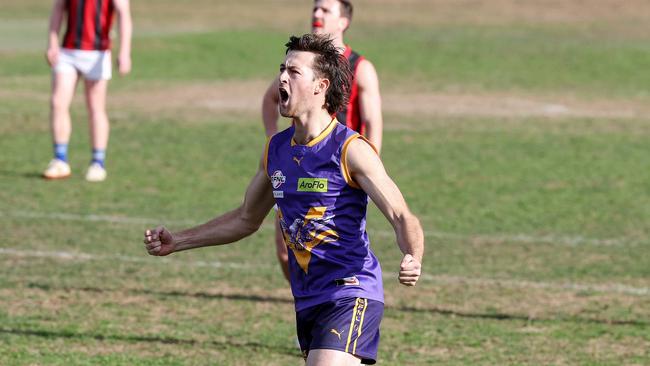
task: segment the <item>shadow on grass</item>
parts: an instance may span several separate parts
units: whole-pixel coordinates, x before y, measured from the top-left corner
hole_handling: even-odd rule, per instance
[[[220,347],[225,348],[239,348],[244,347],[258,350],[299,357],[301,356],[300,352],[297,348],[268,345],[255,342],[212,341],[201,341],[171,337],[136,335],[106,334],[90,333],[66,331],[57,330],[17,329],[0,327],[0,333],[23,336],[33,336],[47,338],[86,339],[92,339],[102,341],[144,342],[169,344],[176,345],[203,345]]]
[[[545,318],[531,317],[524,315],[493,312],[487,313],[480,313],[464,312],[447,309],[442,309],[437,307],[427,308],[403,307],[387,307],[387,309],[409,312],[418,312],[425,313],[430,312],[452,317],[487,319],[500,320],[510,320],[523,321],[531,323],[538,322],[550,322],[555,321],[568,322],[613,325],[640,326],[645,327],[650,325],[650,322],[638,320],[628,320],[606,319],[593,318],[571,317],[549,317]]]
[[[9,178],[13,178],[17,177],[22,178],[33,179],[44,180],[41,172],[31,171],[32,172],[27,172],[21,171],[23,172],[16,171],[0,170],[0,176]]]
[[[592,318],[570,317],[566,317],[532,318],[525,315],[494,312],[485,313],[475,312],[465,312],[448,309],[443,309],[435,306],[431,307],[387,306],[385,310],[392,310],[404,312],[419,313],[433,313],[441,315],[453,317],[500,320],[506,320],[531,322],[540,322],[559,321],[581,323],[634,326],[649,326],[650,322],[641,320],[625,320]],[[206,299],[220,299],[240,301],[262,302],[269,303],[284,303],[293,304],[293,300],[289,298],[277,296],[266,296],[243,294],[220,294],[200,292],[164,291],[159,290],[137,289],[105,289],[93,287],[56,287],[45,284],[29,283],[27,287],[40,289],[45,291],[52,290],[70,290],[101,293],[110,292],[122,292],[134,294],[141,294],[168,297],[190,297]]]
[[[122,292],[133,294],[148,295],[168,297],[189,297],[207,299],[219,299],[256,302],[277,303],[282,303],[293,304],[294,302],[291,298],[276,296],[266,296],[243,294],[224,294],[200,292],[163,291],[159,290],[137,289],[105,289],[94,287],[57,287],[44,284],[30,283],[26,286],[30,288],[35,288],[46,291],[53,290],[70,290],[99,293]]]

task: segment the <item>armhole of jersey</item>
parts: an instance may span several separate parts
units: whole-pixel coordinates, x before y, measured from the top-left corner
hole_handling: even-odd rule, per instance
[[[354,67],[354,73],[355,79],[358,71],[358,69],[359,67],[363,60],[364,62],[365,58],[366,57],[359,55],[359,57]]]
[[[347,160],[347,152],[349,145],[354,139],[359,138],[366,142],[374,151],[378,154],[376,147],[364,136],[357,133],[349,137],[344,143],[342,148],[341,157],[341,172],[347,184],[352,187],[358,189],[362,189],[352,178],[348,167]]]
[[[272,136],[271,136],[267,138],[267,140],[264,152],[263,160],[263,164],[265,172],[268,178],[270,179],[270,176],[268,170],[268,153],[271,140],[274,137]]]

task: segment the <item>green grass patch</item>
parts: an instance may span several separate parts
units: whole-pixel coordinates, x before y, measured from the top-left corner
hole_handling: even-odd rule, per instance
[[[644,40],[602,40],[571,29],[552,29],[536,27],[505,27],[450,26],[434,28],[424,31],[417,29],[378,31],[371,36],[362,33],[350,43],[375,64],[384,85],[391,88],[418,90],[510,91],[579,93],[589,97],[644,98],[649,96],[650,79],[638,71],[650,62],[650,48]],[[133,80],[219,80],[273,78],[284,56],[284,44],[288,39],[289,33],[261,30],[241,30],[150,36],[135,39],[133,49]],[[49,72],[41,52],[5,52],[0,76],[45,75]]]
[[[73,132],[69,155],[74,175],[66,181],[48,182],[39,177],[51,155],[48,116],[49,71],[43,59],[40,13],[49,11],[42,2],[9,3],[12,21],[0,22],[0,147],[0,233],[0,364],[95,365],[302,365],[295,341],[292,297],[276,263],[271,215],[258,233],[236,244],[185,252],[162,258],[148,257],[142,243],[143,230],[162,223],[175,230],[203,222],[238,205],[260,159],[265,139],[259,117],[248,110],[242,112],[195,105],[174,106],[171,99],[187,90],[196,93],[223,86],[210,81],[269,80],[277,73],[287,35],[278,24],[219,31],[203,24],[200,32],[189,32],[172,20],[166,34],[152,32],[153,26],[134,39],[132,76],[110,82],[118,106],[109,110],[112,129],[107,161],[108,181],[91,185],[82,179],[91,154],[81,88],[72,109]],[[650,176],[646,163],[650,154],[650,129],[644,116],[622,120],[602,118],[476,117],[424,115],[387,115],[382,159],[425,229],[427,246],[422,281],[412,290],[399,285],[395,277],[401,257],[390,225],[374,207],[369,210],[368,230],[385,274],[386,302],[379,359],[383,365],[638,365],[650,363],[650,255]],[[557,25],[507,26],[476,24],[351,29],[349,43],[376,64],[384,90],[414,92],[545,95],[551,98],[646,100],[650,81],[644,72],[650,59],[650,50],[643,36],[584,32],[585,26]],[[149,108],[152,101],[135,95],[149,86],[157,92],[169,87],[169,97],[156,102],[167,108]]]

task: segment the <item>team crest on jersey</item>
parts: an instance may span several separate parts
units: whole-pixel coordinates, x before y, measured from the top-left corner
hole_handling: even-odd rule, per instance
[[[334,241],[338,239],[338,233],[334,230],[333,215],[326,215],[326,207],[312,207],[303,218],[296,218],[290,223],[285,221],[284,217],[280,216],[280,224],[286,244],[293,252],[300,267],[307,273],[312,250],[317,245]]]
[[[274,189],[275,189],[279,188],[282,184],[286,182],[286,178],[281,171],[282,170],[277,170],[275,171],[274,171],[270,178],[271,178],[271,182]]]

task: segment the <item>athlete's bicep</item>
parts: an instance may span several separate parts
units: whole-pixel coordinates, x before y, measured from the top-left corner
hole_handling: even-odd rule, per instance
[[[278,112],[279,92],[279,80],[277,77],[267,89],[263,97],[262,106],[262,120],[267,136],[271,136],[277,132],[278,128],[279,110]]]
[[[53,7],[54,10],[57,11],[62,12],[65,8],[65,0],[55,0]]]
[[[116,10],[119,14],[122,14],[126,12],[129,12],[129,0],[113,0],[113,3]]]
[[[405,201],[398,187],[388,175],[378,155],[368,143],[361,139],[357,138],[351,142],[346,155],[347,163],[351,178],[360,188],[364,190],[391,223],[395,223],[395,220],[408,211]]]
[[[366,125],[367,131],[367,136],[374,145],[380,150],[382,144],[383,120],[381,110],[381,98],[379,90],[379,84],[377,75],[373,65],[368,60],[363,60],[359,65],[356,77],[359,89],[359,106],[361,118]]]
[[[376,103],[372,106],[380,109],[380,102],[381,104],[380,96],[378,76],[374,67],[369,61],[364,59],[359,65],[356,76],[357,81],[360,91],[361,95],[368,98],[372,98]]]
[[[279,79],[275,78],[271,84],[269,86],[266,91],[264,95],[264,100],[267,100],[276,103],[279,101]]]
[[[245,220],[260,225],[274,204],[274,199],[272,195],[272,190],[270,181],[264,169],[261,166],[260,168],[250,183],[246,191],[242,208],[242,215]]]

